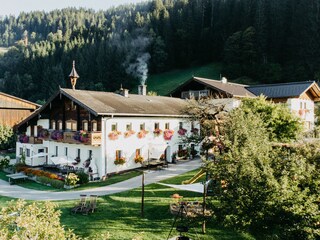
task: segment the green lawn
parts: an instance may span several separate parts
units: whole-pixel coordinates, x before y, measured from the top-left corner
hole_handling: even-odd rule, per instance
[[[145,187],[145,213],[144,218],[140,217],[141,209],[141,188],[112,195],[100,197],[98,201],[98,211],[89,215],[71,214],[70,210],[76,203],[76,201],[59,201],[58,203],[62,213],[61,221],[63,225],[74,230],[77,235],[91,239],[103,239],[108,233],[111,239],[166,239],[172,226],[174,219],[169,210],[169,204],[176,201],[169,196],[175,193],[184,196],[183,201],[202,201],[202,194],[185,191],[177,190],[157,184],[152,184]],[[190,229],[188,235],[193,239],[253,239],[249,234],[239,233],[232,230],[221,227],[213,218],[207,224],[207,235],[201,234],[201,223],[197,221],[193,221],[189,223]],[[183,180],[189,179],[198,171],[196,170],[174,178],[163,181],[172,184],[178,184]],[[174,226],[171,237],[179,235]],[[179,225],[180,218],[177,222]]]
[[[98,208],[96,212],[88,215],[76,214],[71,214],[70,210],[78,201],[56,201],[61,211],[61,222],[66,228],[73,229],[76,234],[82,238],[102,240],[106,239],[107,234],[112,239],[119,239],[123,240],[128,239],[139,239],[144,240],[155,239],[166,239],[172,227],[175,218],[170,213],[169,208],[169,204],[176,201],[169,196],[177,193],[183,197],[182,201],[202,201],[202,194],[178,190],[157,184],[152,184],[145,187],[145,212],[144,217],[140,217],[141,203],[141,188],[136,189],[108,196],[99,197],[97,206]],[[194,239],[208,240],[217,239],[255,239],[247,233],[239,233],[221,226],[212,218],[207,223],[207,232],[204,236],[201,232],[201,222],[193,221],[188,222],[190,229],[186,235]],[[199,170],[195,170],[179,176],[162,181],[171,184],[179,184],[184,180],[191,178]],[[0,197],[0,206],[2,207],[6,205],[10,198]],[[175,226],[181,222],[178,218],[170,237],[178,236]]]
[[[180,69],[160,74],[154,75],[149,76],[147,80],[148,91],[155,91],[159,95],[166,95],[174,89],[188,80],[194,76],[203,77],[213,79],[220,79],[221,68],[221,64],[217,63],[212,63],[202,66],[193,67],[186,69]],[[132,93],[137,93],[136,89],[133,89]]]

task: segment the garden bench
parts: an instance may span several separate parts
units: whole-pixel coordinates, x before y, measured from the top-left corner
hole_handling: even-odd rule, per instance
[[[17,173],[13,174],[5,175],[9,178],[8,179],[10,185],[14,184],[14,181],[17,180],[23,179],[24,180],[28,178],[28,176],[23,173]]]

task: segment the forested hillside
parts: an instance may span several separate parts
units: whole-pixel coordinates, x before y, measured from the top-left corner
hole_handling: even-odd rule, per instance
[[[1,91],[34,101],[47,99],[59,86],[66,87],[69,82],[67,77],[71,69],[72,60],[76,60],[76,67],[80,77],[76,88],[113,91],[121,85],[129,89],[146,79],[147,74],[155,74],[178,68],[185,68],[210,62],[223,62],[222,74],[230,79],[246,76],[257,82],[299,81],[318,78],[320,74],[320,30],[320,0],[302,1],[292,0],[155,0],[137,5],[129,5],[98,12],[85,9],[72,9],[56,10],[49,13],[41,12],[21,13],[18,17],[8,16],[0,19],[0,47],[10,47],[9,51],[0,53],[0,67]]]

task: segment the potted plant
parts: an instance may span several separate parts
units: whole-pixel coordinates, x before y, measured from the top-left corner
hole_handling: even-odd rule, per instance
[[[114,162],[115,165],[121,165],[125,164],[126,160],[125,157],[118,157],[120,158],[116,158]]]
[[[145,137],[149,132],[145,130],[140,130],[137,135],[138,138],[140,139]]]
[[[73,135],[74,140],[85,143],[89,141],[89,137],[87,132],[83,130],[79,130],[81,131],[77,131],[74,135],[74,137]]]
[[[41,128],[38,132],[38,138],[43,139],[44,139],[48,138],[50,134],[48,129]]]
[[[127,138],[133,135],[134,133],[135,135],[135,131],[131,130],[127,130],[129,131],[124,132],[124,137]]]
[[[155,136],[160,136],[161,135],[163,131],[161,129],[157,128],[156,130],[155,128],[153,132]]]
[[[144,160],[144,158],[140,155],[136,156],[134,159],[135,163],[137,163],[138,165],[138,163],[142,164]]]
[[[121,133],[120,131],[114,130],[115,131],[111,131],[108,135],[108,136],[110,140],[114,140],[118,139],[118,138]]]
[[[19,138],[19,142],[22,143],[28,143],[29,141],[29,137],[24,133],[20,135]]]
[[[181,136],[185,136],[186,132],[187,132],[187,130],[183,128],[181,128],[178,130],[178,134]]]
[[[51,134],[51,139],[56,140],[58,141],[63,139],[63,132],[59,130],[54,130]]]
[[[69,173],[65,179],[65,188],[69,189],[72,188],[76,187],[78,180],[79,182],[79,177],[74,173]]]
[[[169,129],[166,129],[164,132],[164,139],[167,140],[171,140],[172,136],[173,138],[174,131]]]

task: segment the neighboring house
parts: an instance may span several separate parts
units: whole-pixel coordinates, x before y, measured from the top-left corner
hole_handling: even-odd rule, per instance
[[[276,103],[286,103],[291,111],[301,118],[304,123],[305,130],[313,130],[315,121],[314,112],[314,102],[320,101],[320,89],[317,83],[313,81],[295,82],[274,84],[252,85],[253,86],[239,84],[228,82],[226,78],[222,78],[222,80],[214,80],[194,77],[171,92],[170,95],[176,97],[180,97],[184,99],[189,98],[193,98],[197,99],[205,97],[220,98],[231,98],[240,99],[244,97],[255,97],[263,95],[268,99]]]
[[[40,105],[31,102],[17,97],[0,92],[0,125],[6,125],[12,127],[13,127],[24,119],[31,115],[34,111],[40,107]]]
[[[176,98],[146,95],[146,86],[140,86],[140,95],[128,94],[128,90],[122,88],[120,93],[78,90],[75,89],[75,81],[72,82],[73,89],[61,89],[54,95],[34,114],[19,124],[19,132],[26,131],[26,135],[20,136],[16,146],[17,156],[26,155],[26,163],[33,166],[56,163],[61,161],[72,162],[76,159],[78,163],[73,166],[77,167],[90,166],[95,176],[100,178],[109,174],[141,167],[140,163],[135,163],[134,159],[138,156],[142,156],[146,162],[153,159],[165,158],[168,162],[172,162],[172,154],[183,148],[178,132],[182,128],[191,134],[191,129],[195,127],[182,112],[186,105],[186,101]],[[114,163],[116,159],[125,159],[125,163],[121,166]],[[154,131],[159,132],[155,135]]]
[[[246,88],[251,92],[257,96],[262,95],[266,96],[268,99],[276,103],[286,103],[291,111],[301,118],[304,124],[305,130],[313,130],[315,122],[314,109],[314,103],[320,101],[320,89],[318,85],[315,81],[304,81],[302,82],[296,82],[286,83],[272,84],[254,85]]]
[[[235,83],[228,82],[226,78],[222,78],[222,80],[215,80],[196,77],[192,78],[169,93],[169,96],[185,99],[193,98],[197,99],[205,97],[220,98],[235,98],[252,97],[256,96],[245,88],[249,86]]]

